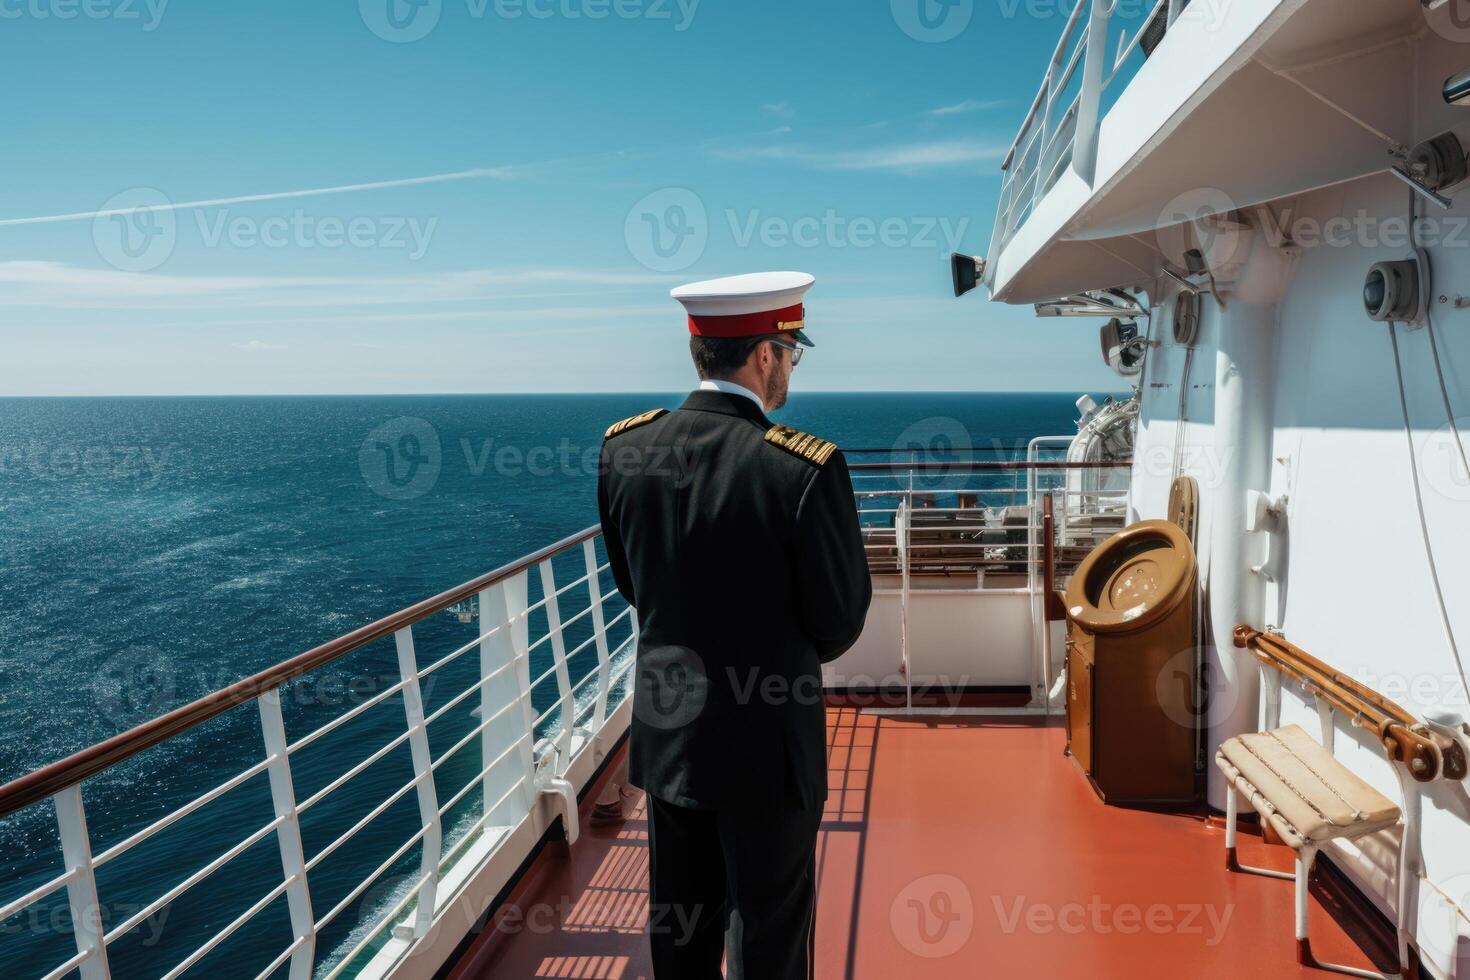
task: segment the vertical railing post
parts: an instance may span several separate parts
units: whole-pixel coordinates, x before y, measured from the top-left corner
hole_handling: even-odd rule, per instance
[[[556,740],[558,755],[555,768],[556,775],[561,776],[567,771],[572,755],[575,717],[575,706],[567,663],[565,639],[563,634],[552,559],[548,558],[541,563],[540,571],[547,621],[553,656],[553,665],[559,693],[561,724]]]
[[[75,784],[55,794],[54,800],[64,865],[74,876],[66,886],[76,947],[79,954],[89,954],[77,969],[81,980],[109,980],[110,975],[92,854],[80,784]]]
[[[1095,181],[1097,164],[1101,98],[1107,58],[1106,51],[1111,12],[1111,0],[1092,0],[1092,5],[1077,116],[1077,127],[1072,164],[1074,171],[1091,187]]]
[[[588,539],[583,546],[598,666],[597,692],[593,725],[599,758],[602,751],[601,732],[605,721],[610,691],[611,672],[610,653],[606,630],[606,623],[602,604],[601,583],[594,539]]]
[[[315,929],[296,799],[290,766],[288,746],[279,692],[277,687],[262,694],[258,701],[272,799],[277,819],[282,820],[276,831],[284,876],[289,883],[286,893],[294,941],[301,944],[291,956],[290,980],[310,980],[315,966]]]
[[[1042,565],[1041,582],[1041,686],[1038,696],[1047,716],[1052,715],[1051,693],[1052,677],[1051,671],[1053,652],[1051,620],[1050,610],[1055,586],[1055,530],[1053,496],[1049,493],[1042,498],[1042,546],[1040,556],[1033,553],[1030,557],[1033,562],[1039,557]]]
[[[1037,138],[1037,169],[1039,173],[1045,170],[1050,139],[1053,133],[1052,118],[1056,83],[1060,60],[1066,48],[1064,43],[1059,48],[1047,70],[1044,85],[1045,93],[1041,101],[1040,134]],[[1032,198],[1033,206],[1039,202],[1044,193],[1039,177],[1033,188]]]
[[[412,762],[417,782],[417,797],[422,825],[426,828],[422,842],[421,883],[412,934],[415,939],[426,936],[435,911],[442,846],[442,830],[425,719],[425,714],[411,625],[394,633],[401,676],[404,683],[403,696]]]
[[[900,637],[901,659],[905,688],[905,710],[912,710],[912,668],[909,629],[909,611],[912,553],[911,533],[914,485],[914,470],[910,469],[907,494],[901,496],[900,507],[895,519],[896,537],[898,544],[901,574]]]
[[[481,640],[480,647],[482,679],[495,674],[495,679],[482,686],[480,715],[487,720],[500,714],[482,733],[482,769],[517,740],[518,748],[495,772],[487,771],[482,775],[482,791],[487,825],[513,826],[534,807],[536,794],[534,784],[534,712],[530,698],[528,596],[528,575],[523,571],[479,593]],[[499,820],[490,815],[490,810],[501,797],[507,797],[502,805],[515,813]],[[520,794],[510,792],[513,785],[520,785]]]

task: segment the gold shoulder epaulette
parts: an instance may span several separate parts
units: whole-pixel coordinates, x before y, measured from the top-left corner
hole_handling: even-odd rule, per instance
[[[621,421],[608,428],[605,434],[605,438],[610,438],[651,422],[667,414],[667,409],[659,408]]]
[[[776,425],[766,432],[765,440],[818,466],[824,465],[838,447],[833,443],[784,425]]]

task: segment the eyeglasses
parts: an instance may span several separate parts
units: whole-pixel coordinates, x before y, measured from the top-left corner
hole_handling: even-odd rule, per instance
[[[781,340],[768,338],[768,342],[774,346],[788,350],[791,354],[791,362],[793,367],[797,366],[800,362],[805,349],[797,344]]]

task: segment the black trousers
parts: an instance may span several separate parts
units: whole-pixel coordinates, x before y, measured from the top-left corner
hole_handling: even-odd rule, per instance
[[[728,980],[811,980],[813,973],[813,943],[815,900],[815,845],[822,814],[820,810],[787,810],[777,813],[711,811],[685,808],[650,797],[650,929],[655,980],[720,980],[722,953],[726,959]]]

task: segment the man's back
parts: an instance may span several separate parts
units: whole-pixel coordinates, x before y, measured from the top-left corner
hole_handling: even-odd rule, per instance
[[[871,590],[846,463],[835,445],[773,425],[751,399],[719,391],[698,391],[673,413],[649,413],[613,427],[605,444],[599,499],[609,557],[619,589],[638,609],[640,632],[631,755],[631,780],[660,799],[688,807],[819,807],[826,795],[825,726],[819,666],[851,647],[863,625]]]

